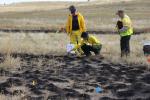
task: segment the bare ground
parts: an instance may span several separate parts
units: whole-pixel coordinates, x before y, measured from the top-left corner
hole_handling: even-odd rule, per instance
[[[10,96],[16,96],[20,95],[20,100],[54,100],[132,100],[150,100],[150,73],[149,69],[145,66],[141,65],[131,65],[123,63],[117,64],[111,63],[105,60],[106,59],[99,56],[88,58],[81,58],[65,56],[51,55],[52,54],[44,55],[20,54],[13,54],[12,57],[17,58],[19,57],[22,62],[25,62],[16,70],[11,72],[6,70],[0,69],[0,76],[6,78],[0,82],[0,93],[7,95],[7,99]],[[96,93],[95,90],[96,86],[99,86],[103,88],[103,93]],[[3,55],[0,56],[1,60],[0,61],[3,62]],[[18,87],[26,87],[26,89],[20,88]]]

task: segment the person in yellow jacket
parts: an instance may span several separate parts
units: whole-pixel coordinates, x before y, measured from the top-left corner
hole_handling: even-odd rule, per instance
[[[119,10],[117,13],[117,14],[120,18],[120,19],[117,23],[117,29],[121,37],[120,42],[121,53],[121,57],[125,56],[129,56],[130,54],[130,40],[131,36],[133,33],[133,28],[131,20],[129,16],[125,14],[126,13],[122,10]]]
[[[81,38],[82,38],[81,42],[73,49],[76,49],[81,48],[83,52],[86,56],[90,56],[92,51],[93,53],[94,51],[95,55],[101,54],[100,53],[100,51],[102,47],[102,44],[100,42],[95,36],[91,35],[90,35],[86,32],[82,32]]]
[[[85,21],[84,18],[81,13],[77,12],[76,7],[75,9],[75,5],[74,7],[73,5],[69,7],[70,12],[72,13],[70,14],[69,14],[67,23],[66,27],[66,31],[68,34],[70,38],[70,43],[73,44],[77,45],[77,44],[81,42],[81,33],[86,31]]]

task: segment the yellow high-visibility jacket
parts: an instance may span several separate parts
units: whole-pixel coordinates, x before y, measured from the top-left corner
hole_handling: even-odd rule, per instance
[[[76,45],[74,49],[80,48],[81,46],[85,44],[90,45],[101,45],[100,41],[94,36],[93,35],[89,35],[89,38],[87,40],[83,39],[82,39],[81,43],[77,44],[79,45]]]
[[[78,12],[76,13],[78,17],[79,29],[81,33],[86,31],[85,21],[83,16]],[[66,27],[66,31],[68,34],[72,33],[72,15],[70,14],[68,18],[67,24]]]
[[[123,22],[123,26],[129,28],[125,31],[120,33],[121,37],[122,36],[132,35],[133,33],[133,28],[131,20],[129,16],[125,15],[126,16],[122,19],[120,20]]]

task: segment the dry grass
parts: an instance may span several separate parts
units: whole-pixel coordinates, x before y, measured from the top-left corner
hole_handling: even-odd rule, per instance
[[[21,100],[23,98],[20,96],[9,96],[11,97],[1,94],[0,96],[1,100]]]
[[[61,2],[63,3],[51,2],[32,2],[34,3],[31,2],[29,3],[20,3],[16,4],[4,5],[2,6],[1,4],[0,9],[0,13],[5,12],[23,12],[34,11],[45,10],[45,11],[49,10],[60,9],[65,8],[65,6],[69,5],[69,3],[65,3]]]
[[[4,62],[2,63],[0,63],[0,69],[8,70],[11,71],[15,71],[16,69],[21,67],[21,63],[20,58],[14,58],[9,55],[8,55],[4,57]]]
[[[60,9],[66,8],[66,6],[68,6],[72,4],[78,5],[81,6],[91,5],[100,4],[98,5],[103,4],[110,4],[118,2],[122,2],[125,0],[118,0],[120,1],[112,0],[89,0],[93,2],[83,2],[85,3],[77,2],[72,2],[74,3],[68,2],[45,2],[47,1],[41,2],[30,2],[22,3],[18,3],[7,5],[0,5],[0,12],[21,12],[36,11],[40,11],[38,10],[43,11],[43,10],[46,11]],[[133,1],[135,0],[126,0],[126,2]]]
[[[66,44],[69,43],[69,40],[67,35],[65,34],[51,33],[47,34],[41,33],[37,34],[33,33],[14,33],[16,34],[10,33],[1,33],[0,41],[2,45],[0,47],[0,53],[5,54],[16,53],[20,53],[39,54],[50,54],[65,55],[66,53]],[[123,59],[120,58],[120,47],[119,45],[120,41],[120,36],[118,35],[96,35],[101,41],[103,45],[102,54],[107,59],[113,62],[117,63],[126,62],[124,63],[135,64],[147,64],[147,62],[146,58],[143,53],[143,41],[150,40],[150,34],[143,34],[141,35],[136,35],[132,36],[131,41],[131,57],[126,59],[125,58]],[[19,62],[19,59],[12,59],[9,55],[4,63],[5,66],[5,63],[10,62],[7,64],[11,64],[12,65]],[[42,62],[41,60],[39,63],[40,66],[40,62]],[[3,65],[2,63],[1,66]]]
[[[8,89],[13,92],[14,91],[21,91],[23,91],[19,93],[19,92],[18,93],[18,94],[10,96],[11,95],[6,95],[2,93],[0,93],[0,97],[1,99],[0,100],[27,100],[22,98],[26,97],[25,96],[25,94],[29,94],[28,91],[27,87],[21,86],[19,86],[15,87],[17,86],[13,86],[10,88]]]
[[[65,46],[64,44],[67,44],[67,36],[66,36],[63,34],[50,34],[52,33],[48,34],[40,33],[39,34],[31,33],[13,33],[15,34],[11,33],[5,33],[3,34],[2,32],[0,40],[3,45],[0,46],[0,52],[4,54],[7,54],[8,52],[13,53],[11,52],[16,53],[24,53],[41,54],[45,54],[52,53],[56,51],[56,52],[61,49],[63,51],[65,51]],[[63,43],[62,42],[63,40]]]
[[[64,27],[69,12],[66,8],[70,5],[75,3],[33,3],[29,4],[19,4],[15,5],[1,6],[0,9],[0,28],[3,29],[53,29],[59,29],[60,27]],[[113,31],[117,19],[115,14],[118,9],[125,9],[125,10],[133,20],[134,26],[137,29],[142,29],[149,28],[150,24],[149,11],[150,7],[149,5],[150,1],[148,0],[137,0],[129,2],[120,2],[116,3],[112,2],[112,3],[108,0],[103,3],[102,4],[103,0],[101,2],[99,1],[91,3],[76,3],[75,4],[80,12],[85,16],[88,30],[104,30],[104,31],[108,30]],[[112,1],[116,1],[118,0],[114,0]]]
[[[144,56],[143,51],[143,42],[149,40],[150,40],[150,34],[145,34],[141,35],[136,35],[132,36],[131,41],[131,56],[127,58],[123,58],[123,60],[120,56],[120,36],[116,35],[101,35],[99,36],[102,41],[103,45],[102,53],[109,61],[117,63],[122,63],[120,62],[131,64],[137,64],[146,65],[144,64],[148,65],[147,58]]]

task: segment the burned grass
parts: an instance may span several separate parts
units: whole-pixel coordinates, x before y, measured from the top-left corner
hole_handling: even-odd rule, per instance
[[[51,55],[52,54],[47,55],[43,55],[21,54],[13,54],[12,56],[14,59],[19,57],[23,63],[20,68],[16,68],[16,71],[13,72],[8,70],[4,70],[0,69],[1,77],[6,77],[5,81],[0,82],[0,94],[8,96],[4,99],[11,97],[17,96],[19,95],[21,99],[36,99],[41,100],[46,99],[57,100],[66,99],[73,100],[71,99],[89,100],[102,99],[100,100],[111,99],[150,99],[149,94],[150,96],[150,80],[149,82],[150,70],[146,66],[122,64],[118,64],[110,63],[100,56],[88,58],[78,58],[69,56]],[[96,86],[99,86],[103,88],[103,93],[96,93],[95,90]],[[2,74],[6,72],[8,74]]]

